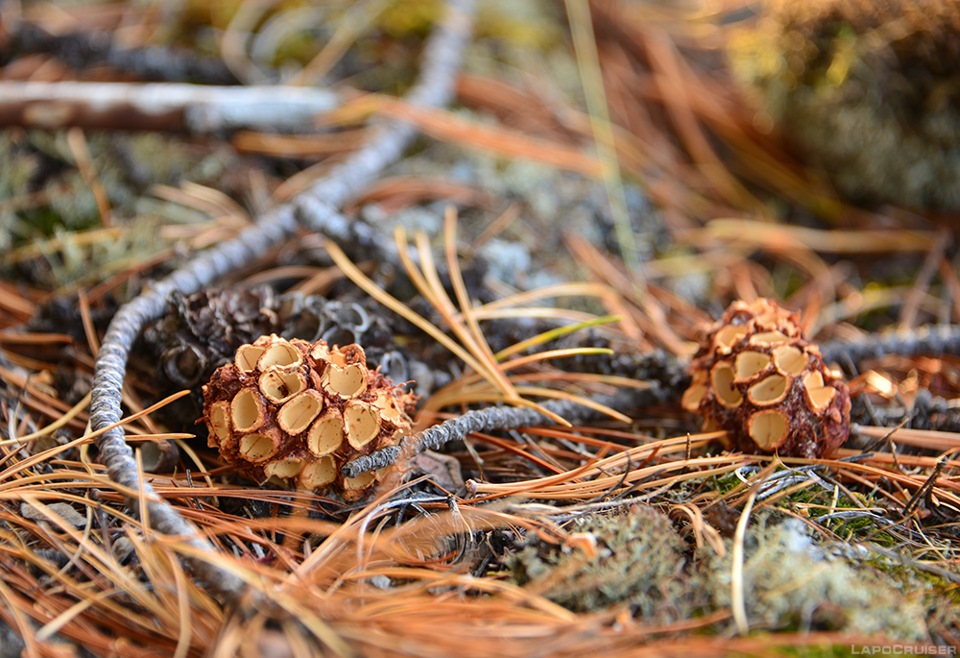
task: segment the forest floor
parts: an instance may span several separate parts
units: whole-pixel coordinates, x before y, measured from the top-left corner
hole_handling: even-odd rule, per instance
[[[730,1],[712,11],[651,2],[480,2],[465,47],[449,105],[413,102],[428,40],[456,29],[435,0],[248,3],[25,4],[0,14],[0,507],[0,656],[580,656],[850,655],[884,651],[953,655],[960,640],[960,263],[951,211],[842,196],[755,107],[756,97],[733,75],[725,53],[737,30],[756,29],[752,9]],[[436,427],[453,428],[434,446],[407,443],[358,495],[340,474],[329,487],[297,491],[290,478],[245,477],[218,449],[202,387],[240,346],[266,334],[363,347],[367,364],[418,397],[409,425],[355,453]],[[732,302],[763,299],[796,313],[780,321],[797,345],[824,355],[823,377],[850,398],[849,439],[828,454],[750,451],[688,400],[700,342]],[[125,306],[149,295],[162,289],[159,310],[144,317],[117,382],[99,380]],[[194,289],[164,289],[202,254],[231,249],[243,235],[261,235]],[[113,385],[132,462],[114,461],[116,432],[97,413],[111,398]],[[246,112],[229,90],[268,85],[281,109]],[[184,81],[204,88],[208,123],[171,101]],[[160,85],[156,96],[108,101],[107,84]],[[289,120],[297,90],[321,89],[308,119]],[[395,159],[377,150],[409,125],[417,134]],[[291,227],[272,243],[256,231],[273,220]],[[790,423],[822,422],[783,403]],[[473,411],[486,420],[461,432],[454,423]],[[355,178],[358,151],[377,164]],[[40,103],[28,81],[60,96]],[[225,109],[241,106],[239,125],[225,123]]]

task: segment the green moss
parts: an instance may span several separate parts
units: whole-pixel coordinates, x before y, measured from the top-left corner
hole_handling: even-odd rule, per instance
[[[309,62],[319,51],[316,36],[306,31],[301,31],[289,35],[276,47],[271,64],[278,67],[282,66],[291,62],[296,62],[303,65]]]
[[[89,227],[93,218],[83,213],[66,218],[53,204],[61,195],[68,196],[76,186],[61,185],[61,189],[46,189],[42,183],[48,172],[62,170],[64,166],[59,158],[51,156],[35,146],[31,138],[33,134],[20,131],[9,131],[0,136],[0,197],[3,201],[0,205],[0,249],[5,251],[22,245],[38,237],[51,237],[57,229],[67,227],[80,229]],[[46,197],[38,196],[38,192],[46,192]],[[50,199],[46,204],[44,198]]]
[[[950,3],[930,3],[921,11],[910,11],[910,2],[791,2],[765,3],[766,16],[728,41],[732,69],[755,98],[757,107],[810,163],[827,174],[838,191],[857,203],[891,203],[934,210],[954,210],[959,207],[960,135],[955,74],[957,29]],[[897,38],[877,39],[891,25],[899,25]]]
[[[826,526],[844,541],[850,543],[854,543],[862,541],[870,541],[883,546],[893,546],[897,540],[890,534],[881,530],[877,520],[868,516],[863,517],[830,519],[826,521]]]
[[[378,26],[393,37],[426,36],[439,18],[442,4],[437,0],[407,0],[395,3],[383,11],[378,21]]]
[[[200,146],[186,139],[152,133],[124,134],[92,132],[84,133],[97,181],[107,197],[112,226],[123,230],[119,238],[87,245],[73,237],[104,225],[93,191],[76,166],[64,132],[9,131],[0,137],[0,198],[7,202],[0,204],[0,250],[6,251],[29,245],[51,244],[39,257],[20,262],[16,274],[43,288],[54,290],[69,285],[97,281],[125,267],[131,267],[147,259],[165,246],[157,237],[160,224],[182,221],[182,207],[158,201],[149,191],[154,184],[177,186],[183,180],[223,187],[222,175],[237,159],[229,145]]]
[[[809,281],[808,277],[802,272],[793,267],[783,265],[779,263],[774,263],[771,273],[776,299],[788,299],[794,294],[803,288]]]
[[[727,473],[720,477],[710,479],[715,483],[716,491],[722,495],[728,493],[744,483],[735,473]]]
[[[488,0],[478,5],[477,24],[477,38],[492,38],[509,43],[519,48],[538,50],[546,50],[559,46],[563,41],[562,20],[554,5],[540,0],[529,0],[519,3],[508,0]]]
[[[591,534],[597,541],[597,554],[544,542],[532,535],[506,562],[514,581],[574,611],[597,611],[625,605],[647,623],[667,623],[679,619],[688,619],[732,607],[732,539],[725,540],[726,552],[722,557],[706,547],[692,557],[669,520],[654,508],[640,505],[624,513],[585,517],[566,529]],[[752,632],[786,632],[827,631],[884,636],[901,641],[929,641],[926,622],[934,603],[931,593],[939,589],[912,576],[905,583],[862,559],[844,542],[817,542],[804,523],[792,517],[780,522],[776,513],[764,512],[752,517],[744,542],[743,587],[746,614]],[[837,648],[828,645],[803,649],[806,653],[783,653],[778,655],[833,655]],[[954,587],[950,596],[960,596]]]
[[[884,556],[873,552],[862,563],[879,573],[883,574],[897,587],[904,597],[916,600],[925,612],[930,624],[946,628],[955,628],[960,625],[960,585],[953,581],[930,570],[931,565],[921,564],[908,555],[904,555],[902,559],[888,555]]]

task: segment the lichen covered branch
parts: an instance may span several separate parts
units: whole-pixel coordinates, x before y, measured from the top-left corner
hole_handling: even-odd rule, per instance
[[[523,407],[491,406],[470,411],[413,435],[404,438],[399,445],[387,447],[344,464],[341,470],[345,477],[355,477],[364,472],[375,470],[394,464],[404,456],[412,456],[427,450],[437,449],[451,442],[462,440],[472,433],[494,430],[506,430],[532,426],[551,425],[555,422],[548,416],[533,408]],[[603,396],[595,399],[603,405],[616,409],[624,408],[626,402],[631,406],[642,406],[658,402],[671,395],[658,386],[653,386],[647,389],[626,389],[614,396]],[[586,420],[600,413],[595,410],[567,400],[553,400],[541,405],[548,411],[571,421]]]
[[[912,330],[868,335],[859,340],[837,340],[822,344],[820,349],[824,361],[828,363],[835,362],[844,365],[851,363],[855,364],[867,359],[878,358],[887,354],[895,354],[903,356],[913,356],[922,355],[931,356],[954,355],[960,354],[960,325],[950,324],[936,324],[921,327]]]
[[[6,46],[8,52],[27,53],[41,53],[53,55],[72,68],[83,69],[104,65],[115,68],[143,80],[171,82],[188,82],[211,85],[224,85],[237,84],[237,79],[221,59],[213,57],[204,57],[185,50],[160,46],[134,47],[124,47],[116,42],[116,32],[106,30],[80,31],[52,34],[39,25],[21,19],[5,26],[9,31],[9,42]]]
[[[549,418],[530,408],[491,407],[471,411],[406,438],[398,445],[385,448],[346,463],[342,468],[343,476],[351,477],[394,464],[405,454],[412,455],[463,439],[472,432],[513,429],[520,427],[553,424]],[[690,377],[684,372],[688,365],[685,361],[661,352],[640,355],[616,354],[607,360],[595,359],[590,370],[634,378],[649,383],[649,388],[621,392],[615,400],[604,400],[604,404],[615,409],[637,408],[658,403],[678,403],[683,392],[690,383]],[[887,354],[916,355],[960,354],[960,325],[932,325],[908,332],[867,337],[860,341],[832,341],[821,344],[820,349],[825,363],[841,361],[842,357],[855,363]],[[544,405],[548,410],[566,418],[580,418],[591,411],[568,402],[549,402]],[[932,410],[941,412],[940,405],[934,404]]]
[[[337,208],[378,175],[382,168],[400,156],[414,133],[410,127],[398,124],[384,124],[366,145],[300,198],[269,213],[234,239],[201,254],[119,310],[107,330],[96,362],[90,417],[92,429],[98,430],[119,422],[122,416],[121,391],[131,348],[145,323],[160,317],[166,307],[167,296],[174,291],[191,294],[209,285],[222,276],[250,262],[273,246],[292,236],[299,226],[298,215],[318,230],[329,229],[334,239],[349,232],[349,221],[337,212]],[[420,105],[437,105],[451,98],[462,51],[468,39],[473,3],[469,0],[451,0],[442,23],[431,38],[426,50],[420,80],[410,93],[409,101]],[[133,453],[126,441],[122,427],[115,427],[100,437],[97,443],[102,461],[115,482],[134,491],[142,490],[148,506],[151,526],[162,533],[183,536],[200,555],[213,553],[213,545],[171,506],[157,496],[149,483],[141,480]],[[238,577],[216,566],[213,560],[193,558],[190,562],[196,576],[212,590],[230,598],[236,598],[244,587]],[[136,507],[138,501],[130,500],[131,506]]]
[[[307,127],[315,115],[337,108],[341,102],[337,94],[329,90],[284,86],[209,86],[173,83],[144,83],[0,81],[0,126],[14,125],[52,129],[74,126],[96,129],[122,128],[126,130],[181,131],[203,133],[247,127],[274,130],[292,130]]]

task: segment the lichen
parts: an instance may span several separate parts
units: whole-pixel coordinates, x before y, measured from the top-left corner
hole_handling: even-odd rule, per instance
[[[733,36],[728,49],[734,73],[745,83],[761,111],[760,123],[772,123],[800,152],[829,175],[837,189],[853,200],[875,203],[891,202],[928,209],[947,210],[959,207],[958,180],[960,157],[958,94],[954,76],[960,54],[955,2],[927,2],[921,6],[900,0],[878,3],[859,0],[833,0],[811,3],[765,0],[758,24]]]
[[[774,516],[760,514],[753,518],[745,539],[744,589],[747,618],[751,627],[772,630],[801,630],[822,629],[887,636],[901,641],[922,641],[929,637],[920,595],[906,596],[889,576],[842,556],[833,554],[829,545],[816,543],[804,524],[793,517],[777,523]],[[705,559],[699,566],[699,574],[716,607],[727,608],[732,605],[731,582],[733,551],[729,549],[725,557],[704,552]],[[731,549],[733,540],[727,540]]]
[[[527,536],[526,545],[507,560],[515,581],[574,611],[599,611],[618,604],[628,605],[639,616],[658,623],[688,617],[694,606],[693,590],[686,587],[684,545],[669,519],[655,507],[637,504],[624,512],[586,516],[573,522],[567,529],[572,532],[588,533],[596,539],[597,556],[592,557],[583,550],[544,542],[532,533]]]

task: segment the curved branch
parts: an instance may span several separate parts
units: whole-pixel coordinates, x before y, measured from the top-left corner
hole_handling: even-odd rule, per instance
[[[414,134],[413,128],[390,122],[380,127],[368,143],[313,188],[291,203],[277,208],[232,240],[201,254],[119,310],[107,330],[96,362],[90,414],[91,427],[96,430],[119,422],[122,416],[121,390],[132,345],[145,324],[161,316],[165,309],[167,297],[173,290],[189,295],[207,286],[220,277],[244,265],[294,234],[301,218],[313,228],[326,232],[336,239],[341,234],[349,234],[349,221],[337,212],[337,208],[376,177],[383,168],[400,156]],[[141,480],[132,450],[125,440],[122,427],[116,427],[101,436],[97,443],[102,460],[114,482],[134,490],[143,490],[152,527],[165,534],[183,536],[199,556],[188,559],[194,575],[212,590],[230,599],[238,598],[244,589],[243,580],[217,566],[215,560],[202,558],[215,553],[215,547],[193,524],[186,520],[168,503],[158,497],[150,484]],[[450,0],[444,20],[430,39],[424,57],[420,80],[409,94],[408,102],[430,106],[446,103],[453,95],[455,78],[469,34],[473,5],[472,0]],[[128,504],[137,511],[137,500],[129,500]]]
[[[364,472],[386,467],[398,462],[404,454],[414,455],[426,450],[438,448],[452,441],[464,439],[468,434],[481,431],[513,429],[525,426],[554,424],[549,418],[530,408],[512,407],[490,407],[469,411],[460,416],[431,427],[418,434],[405,437],[401,443],[352,460],[340,467],[346,477],[355,477]],[[676,403],[689,384],[686,361],[659,351],[647,354],[616,354],[606,361],[594,360],[590,371],[619,375],[649,382],[650,388],[626,391],[602,403],[615,409],[636,408],[659,403]],[[868,336],[856,341],[836,340],[821,344],[820,349],[826,363],[847,359],[853,363],[891,353],[905,355],[936,355],[960,353],[960,325],[930,325],[912,331]],[[584,419],[592,411],[568,402],[553,401],[543,404],[548,410],[568,418]],[[940,406],[932,406],[931,411],[940,411]]]

